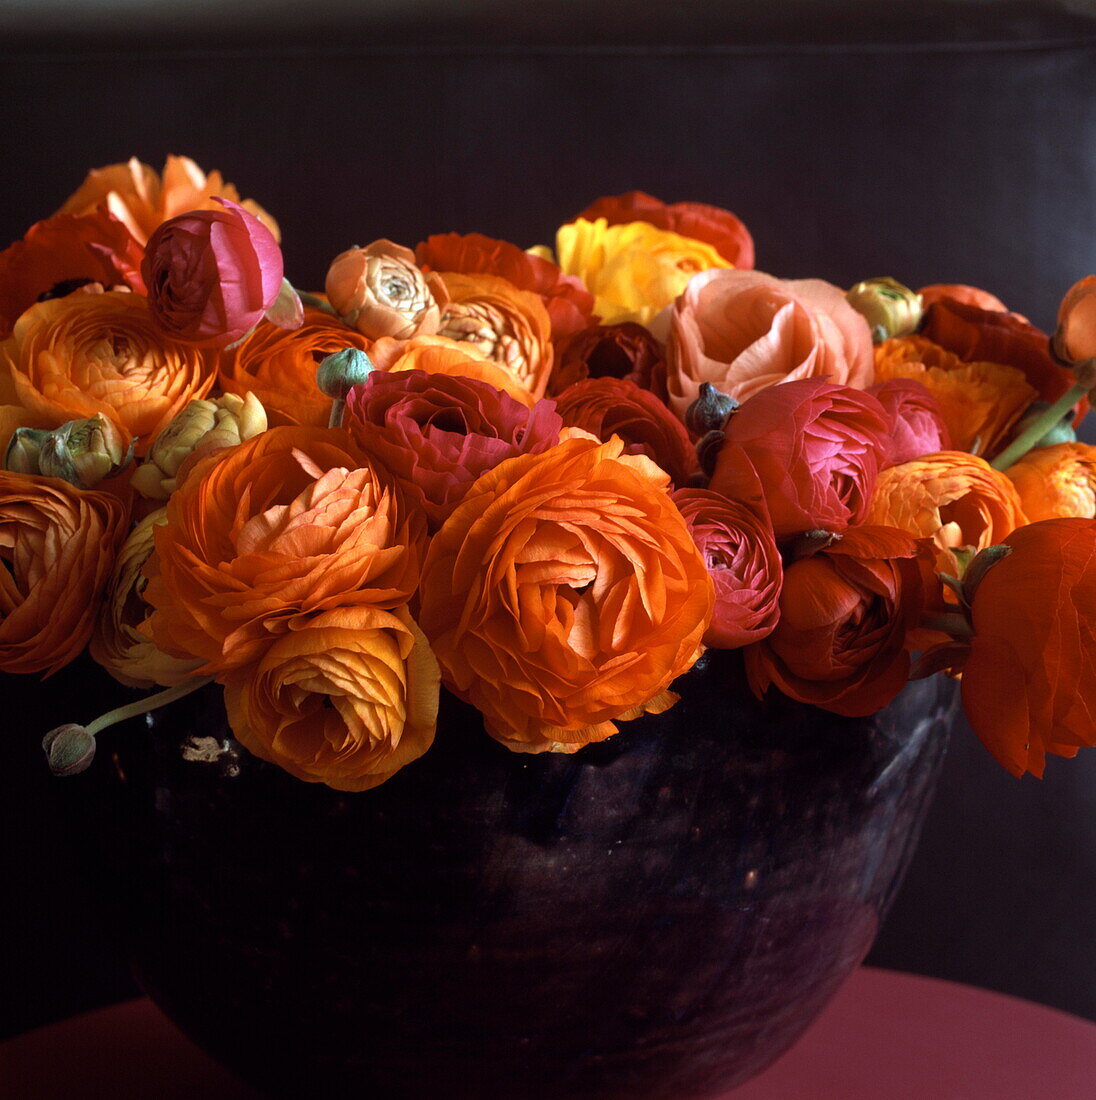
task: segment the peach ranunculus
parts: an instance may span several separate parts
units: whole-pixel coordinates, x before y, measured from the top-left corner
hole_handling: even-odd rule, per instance
[[[0,390],[11,404],[17,404],[54,426],[102,413],[137,441],[137,454],[143,454],[155,436],[190,400],[206,396],[216,378],[215,354],[166,340],[153,323],[146,300],[138,294],[111,292],[101,294],[76,294],[39,303],[21,315],[10,338],[0,344]]]
[[[1006,443],[1016,423],[1037,397],[1035,389],[1027,383],[1022,371],[1004,364],[988,362],[966,362],[920,335],[883,341],[875,350],[875,374],[879,383],[900,379],[910,379],[921,383],[937,401],[954,448],[990,458]]]
[[[429,374],[442,374],[476,379],[486,382],[531,408],[536,400],[532,393],[506,370],[468,341],[457,341],[441,336],[418,336],[407,342],[385,337],[374,344],[368,353],[375,368],[389,372],[408,370],[422,370]]]
[[[1074,284],[1063,298],[1059,308],[1056,331],[1053,338],[1055,352],[1064,362],[1077,363],[1096,358],[1096,275],[1088,275]]]
[[[781,280],[757,271],[709,271],[693,279],[673,307],[668,348],[668,387],[672,406],[680,417],[697,396],[704,381],[742,402],[771,385],[814,377],[863,390],[873,383],[872,339],[866,320],[847,301],[841,289],[821,280]]]
[[[1006,474],[1017,489],[1027,520],[1033,522],[1061,517],[1096,518],[1096,447],[1081,442],[1066,442],[1050,446],[1034,448],[1007,469]]]
[[[1074,757],[1080,747],[1096,745],[1096,562],[1096,519],[1058,518],[1025,525],[1003,541],[1012,551],[988,570],[975,590],[971,612],[974,633],[962,672],[962,700],[970,725],[996,759],[1016,777],[1027,771],[1043,776],[1046,753]]]
[[[615,325],[595,325],[571,335],[556,345],[553,370],[548,382],[547,395],[553,398],[564,392],[570,385],[588,378],[610,377],[629,381],[656,394],[664,403],[666,398],[664,349],[660,343],[646,327],[631,321]]]
[[[161,175],[136,159],[91,170],[78,190],[69,197],[57,213],[79,215],[88,214],[102,205],[129,229],[134,238],[143,245],[162,222],[185,212],[220,208],[214,200],[221,197],[238,203],[266,225],[276,239],[280,239],[277,222],[253,200],[240,200],[237,190],[232,184],[224,182],[218,171],[206,175],[191,158],[168,155]]]
[[[246,749],[304,781],[323,783],[339,791],[359,791],[375,787],[427,751],[434,739],[439,700],[439,670],[427,641],[404,607],[386,611],[371,607],[351,607],[322,612],[301,627],[275,637],[257,661],[228,678],[224,699],[233,733]]]
[[[941,300],[948,299],[984,310],[1003,312],[1009,311],[1001,300],[986,290],[965,284],[932,284],[921,288],[918,292],[921,296],[924,309]]]
[[[144,597],[154,610],[144,629],[166,653],[203,658],[202,675],[222,676],[258,659],[273,638],[304,626],[316,614],[344,607],[367,606],[390,610],[406,603],[416,588],[426,533],[425,515],[409,505],[388,472],[373,466],[345,431],[306,427],[280,427],[199,460],[167,504],[167,522],[154,530],[156,553],[146,567],[149,579]]]
[[[555,252],[560,266],[565,273],[578,276],[595,296],[595,311],[605,324],[632,321],[647,324],[682,292],[694,274],[713,268],[728,268],[732,266],[711,245],[638,221],[610,226],[603,217],[590,222],[581,218],[558,228]]]
[[[778,624],[767,638],[744,651],[750,685],[759,696],[773,683],[787,696],[847,716],[870,716],[891,701],[907,682],[910,666],[907,638],[919,622],[924,604],[924,557],[929,551],[921,541],[886,526],[863,526],[849,530],[839,540],[808,557],[792,562],[785,570]]]
[[[892,526],[916,536],[932,539],[937,549],[938,570],[961,578],[966,562],[975,552],[1000,542],[1015,529],[1028,521],[1017,493],[1010,479],[980,458],[963,452],[942,452],[888,468],[880,474],[863,522]]]
[[[670,683],[694,663],[713,608],[712,583],[686,524],[667,493],[668,477],[645,457],[624,455],[619,439],[606,444],[576,438],[540,454],[514,457],[479,478],[432,541],[422,575],[420,622],[438,657],[446,686],[482,711],[488,733],[516,751],[572,751],[617,732],[616,722],[671,706]]]
[[[557,341],[589,326],[595,300],[577,277],[564,275],[554,262],[524,251],[514,244],[475,233],[466,235],[448,234],[433,235],[416,247],[416,261],[425,269],[466,274],[489,274],[502,277],[520,289],[536,293],[542,300],[550,319],[552,340]]]
[[[128,686],[147,689],[154,685],[171,686],[187,680],[201,663],[198,659],[171,656],[162,652],[139,628],[149,610],[142,595],[147,582],[141,570],[154,550],[153,529],[166,520],[165,510],[161,508],[147,516],[132,530],[119,551],[101,609],[97,628],[91,639],[90,652],[93,659],[119,682]]]
[[[90,639],[118,548],[124,537],[128,521],[127,509],[117,497],[103,492],[78,490],[60,479],[18,474],[0,470],[0,639],[0,670],[11,673],[53,673],[77,657]]]
[[[633,191],[619,195],[599,198],[577,216],[588,221],[604,218],[611,225],[640,221],[713,246],[725,260],[738,269],[751,269],[754,264],[754,243],[748,230],[738,217],[726,209],[696,202],[665,203],[651,195],[641,191]]]
[[[507,280],[496,275],[448,273],[440,274],[450,299],[443,311],[437,334],[462,342],[468,342],[498,363],[536,398],[544,396],[553,361],[550,319],[538,295],[530,291],[520,290]]]
[[[447,297],[445,285],[436,273],[425,273],[418,268],[413,251],[381,238],[367,246],[348,249],[333,259],[326,276],[325,293],[332,306],[344,322],[370,340],[391,337],[404,340],[420,335],[431,335],[437,332]]]
[[[350,347],[368,352],[370,342],[323,310],[305,307],[303,327],[290,331],[263,321],[235,347],[221,352],[219,362],[219,384],[227,392],[242,396],[252,391],[266,408],[271,427],[295,424],[325,427],[329,421],[332,400],[322,393],[316,382],[316,368],[326,356]]]

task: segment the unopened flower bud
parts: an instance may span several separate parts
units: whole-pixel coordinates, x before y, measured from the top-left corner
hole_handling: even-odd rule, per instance
[[[344,400],[353,386],[364,383],[370,374],[375,368],[368,355],[358,348],[348,347],[324,357],[317,370],[316,379],[318,387],[328,398],[338,401]]]
[[[711,431],[723,429],[728,419],[739,408],[739,402],[730,396],[720,391],[711,382],[705,382],[700,385],[698,398],[686,409],[684,421],[686,429],[694,436],[700,437]]]
[[[17,428],[11,437],[4,460],[4,468],[11,472],[36,475],[40,473],[39,458],[42,442],[50,435],[47,430],[28,428]]]
[[[879,277],[857,283],[845,295],[850,305],[865,317],[871,330],[873,342],[880,343],[889,338],[909,335],[915,332],[920,324],[923,312],[922,296],[890,277]]]
[[[1057,328],[1052,341],[1053,351],[1062,362],[1076,363],[1096,357],[1096,275],[1088,275],[1071,287],[1060,304]]]
[[[88,768],[94,758],[96,746],[95,737],[84,727],[76,724],[68,723],[49,731],[43,738],[42,747],[46,754],[51,771],[57,776],[67,776],[77,774]]]
[[[61,478],[82,489],[92,489],[102,481],[116,475],[128,466],[132,458],[134,441],[126,437],[115,423],[101,413],[90,418],[70,421],[48,433],[42,442],[38,458],[39,469],[43,475]]]
[[[713,429],[705,434],[696,444],[696,449],[698,464],[705,475],[710,478],[714,472],[717,461],[726,439],[725,432],[719,429]]]

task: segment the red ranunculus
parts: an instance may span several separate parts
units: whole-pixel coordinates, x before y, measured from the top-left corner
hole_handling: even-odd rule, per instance
[[[147,288],[151,312],[158,325],[173,339],[198,346],[225,347],[248,333],[263,317],[278,296],[283,276],[282,253],[270,230],[238,204],[221,198],[222,210],[195,210],[165,221],[150,238],[142,271]]]
[[[709,487],[732,499],[749,499],[757,477],[764,488],[765,500],[778,540],[815,528],[838,532],[859,520],[866,509],[879,469],[885,464],[889,449],[890,421],[878,400],[861,391],[815,379],[806,379],[764,389],[745,403],[731,416]]]
[[[371,373],[365,383],[352,389],[347,400],[346,426],[369,455],[378,459],[425,509],[433,527],[438,528],[461,501],[466,490],[479,476],[505,460],[521,454],[539,453],[557,444],[563,423],[552,401],[538,401],[530,408],[482,380],[410,370],[388,373],[379,370]]]
[[[980,288],[964,284],[933,284],[920,288],[918,292],[921,296],[923,309],[927,310],[929,306],[941,300],[948,299],[985,310],[1008,312],[1007,306],[993,294]]]
[[[604,217],[610,225],[640,221],[711,245],[737,269],[752,269],[755,258],[753,240],[748,230],[737,216],[725,209],[696,202],[682,202],[667,204],[642,191],[633,191],[621,195],[599,198],[577,216],[590,221]]]
[[[662,345],[645,326],[631,322],[610,325],[595,325],[567,337],[557,345],[555,362],[548,386],[548,396],[557,396],[569,386],[586,378],[609,377],[628,380],[666,400],[666,368]]]
[[[683,425],[655,395],[628,380],[605,377],[587,379],[568,388],[557,400],[557,410],[565,425],[586,430],[606,443],[614,434],[625,442],[625,453],[647,455],[669,474],[676,486],[683,486],[696,466],[696,454],[688,434]]]
[[[910,665],[906,636],[918,625],[925,599],[923,581],[931,554],[930,544],[892,528],[865,526],[851,529],[832,545],[786,567],[780,602],[780,618],[773,633],[744,652],[750,685],[760,697],[771,684],[790,697],[845,716],[870,716],[893,699],[907,681]]]
[[[953,449],[951,437],[943,418],[943,411],[939,402],[924,385],[914,379],[892,379],[872,387],[867,392],[878,400],[891,419],[892,428],[887,465],[897,465],[925,455]]]

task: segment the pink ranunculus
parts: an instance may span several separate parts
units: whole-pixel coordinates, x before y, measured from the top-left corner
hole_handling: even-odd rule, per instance
[[[414,499],[423,506],[435,531],[460,503],[467,488],[484,472],[517,455],[542,452],[558,443],[563,424],[552,401],[538,401],[530,408],[482,380],[415,370],[387,373],[378,369],[348,394],[346,425],[364,450],[387,468]]]
[[[862,391],[811,378],[765,389],[740,406],[727,423],[725,443],[720,451],[709,487],[733,500],[752,500],[759,481],[778,541],[813,529],[839,532],[863,519],[879,470],[886,464],[889,448],[890,420],[880,402]]]
[[[924,385],[913,379],[896,378],[873,386],[867,392],[878,400],[892,420],[892,427],[887,465],[898,465],[926,455],[953,449],[953,441],[943,418],[943,412],[939,402]]]
[[[713,581],[715,597],[712,619],[703,639],[705,645],[715,648],[737,648],[760,640],[772,632],[779,618],[779,599],[783,576],[782,564],[771,525],[762,510],[705,489],[682,489],[672,493],[672,499],[685,519]]]
[[[870,331],[865,318],[848,304],[841,289],[821,280],[783,280],[755,271],[715,269],[696,274],[672,307],[668,351],[668,387],[672,406],[681,417],[705,381],[742,402],[774,384],[816,377],[863,390],[873,382],[873,355]]]
[[[283,279],[282,252],[270,231],[259,220],[236,203],[219,198],[224,210],[195,210],[164,221],[149,240],[142,269],[152,315],[165,334],[178,341],[198,346],[223,347],[236,342],[256,325],[277,299]]]

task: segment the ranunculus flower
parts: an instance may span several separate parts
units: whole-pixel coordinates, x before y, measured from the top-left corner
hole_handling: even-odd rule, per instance
[[[647,324],[682,292],[694,274],[712,268],[726,268],[731,265],[710,245],[639,221],[611,226],[601,217],[593,222],[581,218],[558,229],[556,241],[557,258],[562,271],[579,277],[595,296],[595,310],[603,323],[636,322]]]
[[[890,337],[902,336],[915,332],[921,321],[923,310],[922,296],[889,276],[866,279],[856,284],[846,292],[846,299],[867,321],[873,340],[877,342]]]
[[[333,260],[326,275],[325,292],[331,304],[343,321],[371,341],[386,337],[409,339],[417,335],[431,335],[437,332],[447,296],[444,284],[436,274],[424,274],[416,264],[414,252],[385,239],[380,239],[363,248],[357,247],[344,251]]]
[[[410,498],[420,502],[435,527],[440,526],[462,499],[467,489],[480,475],[518,454],[539,453],[557,444],[564,424],[551,401],[537,401],[531,408],[482,380],[407,370],[394,373],[373,372],[364,384],[353,387],[348,397],[345,425],[366,452],[397,477]]]
[[[0,471],[0,635],[0,671],[19,674],[55,672],[78,656],[91,638],[102,596],[127,526],[127,510],[117,497],[103,492],[78,490],[62,480]]]
[[[244,748],[307,782],[320,782],[339,791],[360,791],[377,786],[427,751],[434,739],[439,699],[439,668],[425,638],[404,607],[390,612],[368,607],[331,610],[274,639],[254,664],[231,676],[225,687],[225,704],[233,732]]]
[[[911,661],[906,646],[907,635],[917,626],[924,602],[924,545],[902,532],[887,527],[866,526],[850,529],[835,543],[786,567],[780,602],[780,618],[773,632],[764,640],[744,651],[749,684],[760,697],[771,684],[791,698],[846,716],[865,716],[875,713],[895,697],[907,681]]]
[[[973,636],[962,676],[962,701],[970,724],[994,757],[1015,776],[1028,771],[1042,777],[1047,752],[1069,758],[1096,739],[1096,520],[1060,517],[1023,526],[1003,541],[1013,551],[988,570],[975,592],[972,609]]]
[[[431,236],[416,247],[416,260],[422,267],[435,271],[468,274],[484,273],[501,276],[520,289],[534,292],[540,296],[549,316],[553,342],[589,326],[595,300],[578,278],[566,275],[551,261],[524,251],[514,244],[475,233],[466,235],[449,233]]]
[[[921,288],[918,292],[922,296],[923,307],[927,310],[929,306],[944,299],[948,299],[983,310],[1009,312],[1007,308],[1001,300],[989,292],[979,288],[964,284],[932,284]]]
[[[623,455],[620,441],[603,444],[576,438],[543,453],[510,459],[478,479],[431,543],[422,577],[420,622],[438,658],[446,686],[482,711],[488,733],[517,751],[572,751],[617,732],[616,722],[670,706],[669,684],[694,663],[712,610],[712,583],[683,518],[667,495],[667,476],[644,457]]]
[[[1025,515],[1030,522],[1062,517],[1096,518],[1096,447],[1081,442],[1067,442],[1051,446],[1034,448],[1007,469],[1006,474],[1017,489]]]
[[[880,474],[864,519],[864,523],[888,525],[918,536],[932,539],[937,549],[937,561],[939,570],[960,578],[964,568],[956,557],[956,550],[968,555],[1000,542],[1026,519],[1018,494],[1007,476],[991,467],[982,459],[966,453],[953,451],[930,455],[886,469]]]
[[[75,294],[38,303],[21,316],[11,337],[0,345],[0,377],[0,393],[10,386],[9,404],[17,404],[55,427],[69,420],[89,418],[100,412],[138,440],[136,453],[143,454],[153,437],[192,399],[206,396],[216,378],[216,359],[211,353],[164,339],[152,321],[145,298],[124,291],[99,294]]]
[[[499,364],[537,399],[544,395],[553,360],[549,317],[538,295],[530,291],[522,291],[504,278],[483,274],[468,275],[450,272],[440,275],[450,299],[443,312],[437,333],[451,339],[469,343]]]
[[[326,427],[329,421],[332,401],[316,385],[317,366],[327,356],[350,346],[368,352],[370,341],[321,309],[305,307],[303,326],[290,332],[264,320],[236,346],[220,353],[219,384],[227,392],[243,396],[252,391],[262,401],[272,427],[294,424]]]
[[[1088,275],[1073,285],[1063,299],[1059,308],[1056,331],[1053,338],[1055,351],[1059,358],[1067,362],[1078,363],[1096,357],[1096,275]]]
[[[672,406],[680,417],[697,397],[701,383],[708,382],[741,402],[778,383],[814,378],[865,390],[873,381],[872,341],[867,322],[846,300],[840,288],[820,280],[781,280],[760,272],[710,271],[693,279],[673,307],[668,348],[668,387]]]
[[[598,378],[575,383],[556,400],[556,408],[565,425],[585,430],[606,443],[615,434],[626,444],[625,451],[630,454],[645,454],[667,472],[676,486],[683,487],[697,466],[695,449],[684,426],[656,396],[625,379]]]
[[[878,400],[891,419],[892,428],[887,462],[892,465],[902,463],[924,455],[952,449],[951,436],[945,423],[940,403],[919,380],[896,378],[874,385],[867,392]]]
[[[738,269],[752,269],[754,262],[754,245],[751,235],[740,219],[728,210],[696,202],[682,202],[667,204],[642,191],[632,191],[620,195],[599,198],[577,216],[591,222],[603,217],[611,225],[641,221],[684,237],[702,241],[714,247],[725,260]]]
[[[302,627],[315,615],[338,608],[365,606],[390,610],[406,603],[416,588],[426,533],[425,517],[408,503],[388,472],[374,466],[346,432],[334,429],[280,427],[199,460],[167,504],[167,522],[154,530],[156,553],[146,567],[149,579],[144,598],[155,609],[145,628],[159,647],[170,654],[203,658],[202,674],[221,677],[258,659],[274,637]]]
[[[58,297],[84,283],[91,282],[105,286],[122,285],[143,293],[144,284],[139,271],[144,251],[121,222],[103,210],[83,216],[62,215],[38,222],[29,229],[23,238],[0,253],[0,339],[9,336],[18,317],[36,302],[47,297]]]
[[[149,610],[142,595],[147,582],[141,569],[154,551],[153,529],[166,520],[165,510],[161,508],[147,516],[130,532],[118,553],[102,605],[96,630],[91,638],[89,650],[93,659],[120,683],[137,688],[149,688],[155,685],[172,686],[190,678],[201,663],[200,659],[175,657],[162,652],[140,628]]]
[[[989,457],[997,453],[1008,440],[1015,424],[1038,396],[1019,369],[999,363],[967,362],[923,337],[914,336],[885,341],[875,349],[875,374],[878,382],[908,379],[921,383],[938,402],[954,448]]]
[[[163,222],[187,211],[218,209],[217,199],[225,199],[235,202],[263,222],[277,240],[279,236],[278,226],[272,217],[252,200],[241,200],[235,186],[224,182],[218,171],[207,175],[188,157],[168,156],[161,174],[134,158],[125,163],[114,164],[90,171],[81,186],[56,213],[63,215],[85,215],[103,206],[127,227],[135,239],[143,245]]]
[[[608,377],[628,380],[662,398],[666,397],[664,352],[661,344],[646,327],[631,321],[613,325],[595,325],[571,335],[557,344],[554,367],[548,383],[548,396],[557,396],[569,386],[586,378]]]
[[[774,629],[779,617],[778,602],[783,576],[781,559],[770,522],[757,509],[704,489],[679,489],[673,495],[674,502],[685,519],[695,542],[703,557],[714,586],[714,606],[711,621],[703,639],[705,646],[726,649],[738,648],[766,637]]]
[[[164,222],[149,239],[142,269],[152,316],[164,332],[173,339],[198,346],[225,347],[239,339],[255,327],[278,298],[284,276],[281,250],[271,232],[255,217],[235,203],[221,199],[223,209],[192,211]]]
[[[813,529],[838,532],[862,519],[881,467],[885,464],[889,448],[890,421],[879,401],[863,392],[817,379],[807,379],[765,389],[743,404],[731,417],[726,427],[726,442],[720,452],[709,488],[732,499],[749,500],[759,479],[768,510],[778,540]]]
[[[406,342],[387,338],[377,341],[369,351],[370,359],[377,369],[392,373],[409,370],[422,370],[429,374],[447,375],[478,379],[491,385],[531,408],[536,400],[528,389],[501,366],[471,343],[440,336],[420,336]]]

